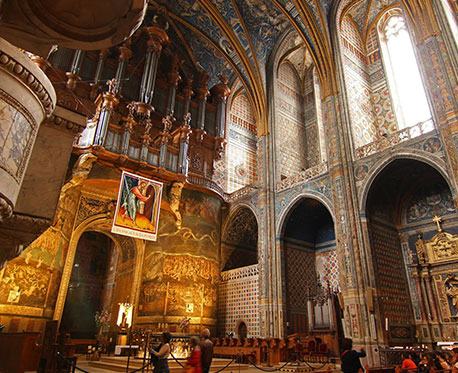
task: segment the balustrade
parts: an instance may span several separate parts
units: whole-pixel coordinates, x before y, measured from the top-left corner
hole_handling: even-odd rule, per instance
[[[285,189],[289,188],[295,185],[309,180],[315,177],[323,174],[328,171],[328,166],[326,162],[324,162],[312,167],[293,175],[286,178],[277,183],[277,191],[281,191]]]
[[[363,146],[356,149],[356,159],[361,159],[376,153],[392,147],[398,144],[412,139],[434,130],[434,124],[432,120],[427,120],[429,121],[422,122],[410,127],[400,130],[368,144]]]

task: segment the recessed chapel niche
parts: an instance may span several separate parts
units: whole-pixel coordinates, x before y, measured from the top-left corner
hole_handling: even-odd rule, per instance
[[[426,163],[410,159],[397,159],[386,166],[375,178],[368,193],[366,206],[367,222],[367,229],[370,239],[372,261],[375,268],[368,268],[368,273],[376,288],[377,292],[375,303],[380,309],[381,320],[374,321],[383,323],[385,342],[390,345],[415,343],[416,335],[428,338],[433,333],[441,333],[428,325],[420,326],[428,323],[428,319],[438,317],[433,315],[433,309],[426,311],[427,307],[423,301],[425,295],[417,290],[425,285],[416,284],[415,268],[418,262],[416,244],[419,237],[428,240],[438,233],[438,226],[433,220],[435,216],[440,218],[445,231],[454,234],[458,232],[456,226],[457,216],[449,185],[438,171]],[[436,293],[428,290],[428,302],[439,302]],[[414,330],[417,323],[419,331]],[[425,311],[431,315],[426,317]]]
[[[309,333],[312,328],[309,315],[307,300],[315,297],[320,290],[331,292],[339,290],[339,266],[337,257],[335,236],[333,219],[327,208],[318,200],[311,198],[303,198],[292,209],[283,223],[281,241],[284,276],[284,295],[286,299],[285,312],[287,334],[298,333]]]

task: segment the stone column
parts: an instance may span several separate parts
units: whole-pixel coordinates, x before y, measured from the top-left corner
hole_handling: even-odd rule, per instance
[[[102,146],[103,148],[105,140],[112,112],[114,110],[115,106],[119,104],[119,100],[115,97],[115,93],[118,83],[115,79],[108,81],[109,90],[103,94],[103,99],[100,110],[96,129],[94,137],[93,145]]]
[[[149,27],[144,27],[143,30],[147,35],[148,39],[147,44],[147,52],[144,67],[140,88],[139,97],[139,101],[150,105],[152,104],[159,58],[161,52],[164,45],[170,42],[169,41],[167,34],[162,28],[155,26],[151,26]]]
[[[458,206],[458,200],[456,196],[458,172],[458,154],[455,144],[458,134],[458,92],[456,88],[458,84],[458,78],[453,67],[453,59],[446,45],[446,37],[440,30],[433,7],[432,0],[401,0],[411,17],[411,23],[417,45],[420,71],[427,89],[427,93],[431,105],[436,127],[443,143],[449,172],[452,177],[453,186],[452,195],[454,195],[455,206]]]
[[[41,122],[53,112],[56,101],[56,95],[52,84],[44,73],[35,63],[17,48],[4,40],[0,38],[0,110],[3,114],[0,120],[0,127],[3,133],[3,146],[0,150],[0,222],[11,215],[15,206]]]

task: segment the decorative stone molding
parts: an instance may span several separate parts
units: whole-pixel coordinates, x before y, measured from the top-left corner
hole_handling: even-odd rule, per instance
[[[0,150],[0,192],[8,205],[14,208],[40,124],[46,116],[50,116],[55,107],[56,95],[51,82],[40,68],[24,53],[3,39],[0,39],[0,110],[0,131],[1,137]]]
[[[4,40],[0,45],[0,68],[4,69],[21,81],[39,98],[44,109],[46,116],[50,116],[54,109],[56,98],[55,92],[51,84],[42,71],[39,69],[23,53],[22,55],[25,59],[20,60],[18,58],[20,51],[16,49],[11,49],[14,53],[8,53],[4,48]],[[23,62],[28,61],[27,64]],[[14,48],[12,45],[10,48]]]
[[[147,0],[134,0],[126,2],[115,2],[107,0],[90,1],[76,0],[64,0],[57,3],[51,0],[5,0],[2,5],[0,12],[0,33],[12,43],[25,49],[42,56],[46,56],[51,46],[56,44],[74,49],[90,50],[107,48],[119,44],[132,35],[134,31],[138,28],[143,20],[147,5]]]

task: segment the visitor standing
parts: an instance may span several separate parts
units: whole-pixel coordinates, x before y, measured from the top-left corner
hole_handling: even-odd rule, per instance
[[[361,345],[360,352],[358,352],[352,349],[353,345],[352,339],[348,338],[344,338],[344,350],[341,355],[341,370],[345,373],[357,373],[360,369],[364,371],[360,361],[360,357],[365,357],[366,355],[364,348]]]
[[[199,345],[199,341],[198,337],[194,336],[190,338],[190,343],[191,353],[189,357],[188,358],[185,370],[186,373],[202,373],[201,362],[201,348]]]
[[[402,366],[401,368],[403,371],[416,372],[418,368],[417,367],[417,366],[413,360],[411,355],[410,354],[406,352],[402,352],[401,354],[402,362]]]
[[[210,333],[209,329],[204,329],[202,332],[202,339],[201,343],[202,359],[201,358],[202,366],[202,373],[209,373],[210,368],[213,356],[213,344],[211,340],[210,339]]]
[[[168,359],[171,350],[170,347],[171,334],[168,332],[163,332],[161,336],[161,345],[158,352],[154,349],[150,351],[152,355],[156,356],[157,360],[154,366],[153,373],[169,373]]]

